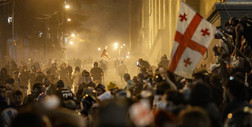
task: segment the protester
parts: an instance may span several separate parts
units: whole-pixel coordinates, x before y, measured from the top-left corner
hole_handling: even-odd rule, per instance
[[[163,67],[164,69],[168,69],[169,64],[169,60],[168,60],[166,55],[163,55],[161,58],[161,60],[159,64],[158,63],[158,67]]]
[[[80,68],[78,67],[76,67],[74,72],[72,76],[73,81],[72,88],[75,94],[77,91],[77,87],[79,79],[80,81],[81,75]]]
[[[10,75],[9,76],[6,68],[2,68],[0,74],[0,83],[1,85],[5,85],[7,80],[7,79],[11,78]]]
[[[6,91],[6,87],[2,86],[0,86],[0,112],[1,112],[5,109],[10,105],[10,101],[8,97],[7,96]]]
[[[127,73],[125,73],[123,77],[124,77],[124,81],[125,80],[127,84],[125,88],[127,90],[129,90],[132,86],[133,88],[133,84],[134,85],[132,80],[131,79],[129,74]]]
[[[100,84],[98,84],[95,89],[97,92],[97,96],[99,96],[105,92],[106,90],[104,85]]]
[[[32,103],[36,103],[34,102],[38,101],[38,97],[39,95],[42,91],[42,84],[41,83],[37,83],[33,85],[31,94],[27,95],[24,99],[24,105],[31,104]]]
[[[98,67],[98,62],[94,62],[93,66],[94,66],[90,71],[91,76],[93,79],[93,81],[100,83],[102,82],[102,77],[104,74],[103,70],[101,69],[103,68]]]
[[[29,72],[27,66],[23,66],[23,69],[22,67],[21,71],[19,75],[20,83],[20,87],[23,94],[23,95],[27,95],[28,85],[30,77]]]
[[[21,107],[22,107],[23,103],[23,96],[21,91],[18,90],[14,92],[13,95],[13,100],[10,105],[10,107],[15,108],[13,109],[17,109]]]
[[[128,71],[126,65],[122,62],[124,61],[121,61],[117,68],[118,75],[120,76],[122,82],[123,80],[124,77],[123,77],[125,73],[129,72]]]
[[[68,89],[68,88],[64,83],[62,80],[59,80],[57,83],[57,88],[55,92],[55,93],[59,98],[62,104],[63,104],[64,101],[70,98],[74,98],[74,95],[70,89]]]

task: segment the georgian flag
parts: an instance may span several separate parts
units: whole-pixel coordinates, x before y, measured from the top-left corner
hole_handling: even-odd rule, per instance
[[[106,50],[107,49],[104,49],[101,55],[101,57],[106,59],[110,59],[110,58]]]
[[[174,42],[170,59],[171,61],[168,70],[186,78],[191,78],[193,72],[197,66],[197,65],[206,51],[211,42],[214,37],[214,36],[216,29],[213,25],[204,19],[197,13],[187,5],[183,2],[181,2],[181,3],[178,20],[177,25],[177,30],[175,36],[175,42]]]

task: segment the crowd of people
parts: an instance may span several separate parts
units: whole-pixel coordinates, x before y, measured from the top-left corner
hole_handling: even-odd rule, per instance
[[[47,66],[43,67],[37,62],[29,62],[22,66],[18,66],[14,60],[4,63],[0,73],[0,126],[3,127],[71,127],[136,127],[217,127],[252,127],[252,88],[251,84],[252,80],[252,62],[249,52],[251,42],[245,36],[245,40],[242,45],[236,44],[242,42],[235,38],[233,44],[239,47],[234,47],[228,43],[223,38],[221,45],[214,48],[214,52],[218,57],[215,64],[211,65],[210,70],[203,70],[194,73],[192,79],[187,79],[174,74],[168,71],[169,61],[166,56],[162,56],[157,68],[150,65],[149,62],[141,58],[135,61],[137,67],[139,67],[139,73],[135,76],[130,75],[124,61],[115,60],[114,66],[120,80],[124,80],[125,84],[124,88],[120,88],[117,82],[111,81],[106,83],[103,78],[105,70],[101,63],[97,62],[93,62],[93,67],[90,71],[83,69],[79,66],[72,66],[62,63],[59,67],[57,62],[53,62]],[[243,24],[239,21],[233,25],[232,22],[236,19],[232,19],[226,25],[227,31],[231,32],[229,37],[233,39],[234,32],[238,34],[236,27]],[[239,52],[238,49],[244,49]]]

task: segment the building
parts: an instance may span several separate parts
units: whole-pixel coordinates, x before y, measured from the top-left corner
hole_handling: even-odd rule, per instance
[[[135,50],[135,54],[145,55],[147,60],[153,65],[157,65],[159,61],[161,56],[165,54],[169,57],[172,50],[176,28],[177,19],[180,6],[181,0],[131,0],[130,5],[131,22],[130,26],[131,30],[130,39],[132,51],[133,53]],[[251,8],[252,4],[251,0],[183,0],[202,16],[209,21],[215,26],[223,26],[225,22],[229,20],[230,17],[241,17],[245,15],[243,14],[248,14],[249,17],[252,17]],[[207,51],[203,57],[201,63],[204,67],[209,68],[210,64],[208,63],[214,63],[216,59],[212,50],[215,45],[219,43],[220,40],[214,39]]]
[[[152,64],[156,66],[162,55],[165,54],[169,56],[172,49],[172,44],[174,36],[174,32],[176,28],[177,14],[179,10],[180,1],[176,0],[131,0],[130,3],[131,13],[130,11],[131,17],[131,22],[130,26],[131,28],[130,33],[130,38],[131,48],[132,52],[140,56],[149,56],[145,58]]]

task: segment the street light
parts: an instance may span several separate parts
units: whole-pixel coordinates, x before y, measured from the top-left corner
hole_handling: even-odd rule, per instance
[[[118,42],[114,43],[114,49],[117,49],[118,47],[118,43],[116,43]]]
[[[70,8],[70,5],[65,5],[65,8],[68,9]]]

